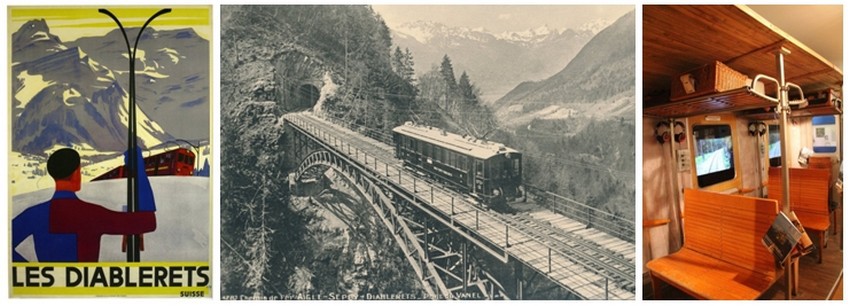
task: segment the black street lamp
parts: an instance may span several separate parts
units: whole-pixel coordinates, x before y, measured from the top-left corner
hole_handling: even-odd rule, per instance
[[[125,168],[128,186],[127,202],[128,204],[128,212],[136,212],[138,209],[139,196],[138,191],[138,180],[136,180],[136,173],[138,169],[136,154],[137,146],[135,92],[135,62],[137,46],[145,28],[152,20],[161,15],[171,12],[170,7],[157,12],[146,21],[139,31],[132,49],[131,50],[127,34],[122,24],[115,15],[106,9],[99,9],[98,12],[109,16],[116,22],[123,35],[127,47],[129,62],[129,107],[128,111],[129,115],[128,130],[128,163]],[[127,262],[140,262],[140,235],[131,235],[128,240],[127,247]]]

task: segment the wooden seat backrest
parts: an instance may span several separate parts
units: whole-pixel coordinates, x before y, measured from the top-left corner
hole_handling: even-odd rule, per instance
[[[713,257],[728,263],[750,270],[767,272],[775,270],[773,257],[760,241],[778,214],[778,204],[775,200],[733,195],[729,195],[692,189],[685,189],[684,226],[685,247]]]
[[[808,168],[825,169],[831,169],[832,167],[832,158],[828,156],[813,156],[808,158]]]
[[[830,169],[802,168],[789,168],[790,188],[790,207],[793,212],[822,215],[829,215],[829,206],[828,201],[829,191]],[[781,168],[769,168],[768,198],[777,200],[780,204],[782,201],[782,193]]]

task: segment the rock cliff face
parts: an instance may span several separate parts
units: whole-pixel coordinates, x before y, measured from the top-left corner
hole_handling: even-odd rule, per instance
[[[267,11],[262,14],[255,14],[259,8],[253,7],[243,7],[225,6],[222,12],[222,18],[227,24],[222,30],[222,108],[240,107],[241,103],[252,101],[273,101],[277,104],[279,113],[302,110],[312,107],[316,99],[300,99],[305,95],[309,96],[314,90],[318,92],[324,85],[323,76],[333,68],[326,66],[323,60],[314,52],[298,44],[297,37],[288,32],[283,24],[272,18]]]
[[[275,101],[282,113],[309,109],[322,97],[326,98],[323,109],[330,114],[368,127],[388,130],[408,118],[403,117],[416,95],[416,88],[394,72],[390,57],[391,40],[389,30],[378,15],[367,6],[225,6],[222,11],[222,21],[227,24],[222,30],[222,100],[236,107],[246,101]]]

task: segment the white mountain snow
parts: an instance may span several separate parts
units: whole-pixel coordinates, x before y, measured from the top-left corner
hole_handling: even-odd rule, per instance
[[[20,84],[17,88],[13,89],[14,95],[14,99],[20,103],[13,107],[22,111],[35,95],[42,91],[45,88],[56,83],[53,81],[45,80],[43,76],[39,74],[31,74],[26,70],[22,70],[16,77]]]
[[[522,43],[539,43],[545,40],[561,34],[566,30],[564,29],[551,29],[548,25],[544,25],[537,28],[525,30],[526,31],[507,31],[496,35],[497,38],[507,41]]]

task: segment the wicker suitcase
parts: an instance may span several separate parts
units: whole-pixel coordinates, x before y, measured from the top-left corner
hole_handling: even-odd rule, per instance
[[[737,89],[747,85],[747,76],[733,69],[716,60],[713,64],[708,64],[680,75],[672,81],[670,97],[670,101],[677,101],[689,98]]]

